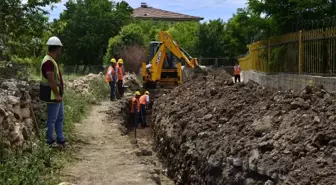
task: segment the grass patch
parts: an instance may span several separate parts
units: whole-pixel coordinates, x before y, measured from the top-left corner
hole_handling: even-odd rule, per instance
[[[62,165],[63,165],[61,161],[62,157],[62,153],[52,151],[43,141],[38,142],[36,146],[32,146],[33,148],[32,152],[27,152],[23,155],[19,155],[12,153],[6,157],[5,161],[0,164],[0,184],[9,185],[56,185],[59,181],[59,175]]]
[[[61,170],[71,157],[71,151],[62,151],[62,152],[49,148],[45,143],[45,141],[38,141],[30,146],[30,151],[19,155],[11,152],[5,149],[0,140],[0,185],[55,185],[60,182],[60,174]],[[104,98],[108,95],[108,86],[103,79],[98,79],[90,84],[93,88],[90,95],[82,95],[71,89],[66,89],[64,97],[64,109],[65,113],[64,124],[64,133],[70,141],[73,139],[74,124],[79,122],[86,117],[91,108],[93,99],[98,101]],[[42,135],[46,133],[41,130]],[[40,136],[44,138],[45,136]]]
[[[90,97],[95,99],[95,101],[100,101],[108,97],[109,97],[110,93],[110,87],[108,83],[107,83],[102,79],[100,80],[96,80],[92,81],[89,85],[90,91]]]

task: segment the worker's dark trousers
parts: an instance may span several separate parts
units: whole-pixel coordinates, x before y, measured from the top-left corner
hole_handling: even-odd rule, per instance
[[[124,93],[123,90],[123,81],[122,80],[118,80],[117,85],[119,96],[122,97]]]
[[[236,84],[238,82],[236,81],[240,82],[240,75],[234,75],[235,81]]]
[[[138,112],[136,113],[131,113],[132,123],[133,121],[133,127],[136,128],[138,127],[140,113]]]
[[[147,126],[146,119],[146,106],[143,104],[140,105],[141,120],[141,125],[142,127],[146,127]]]
[[[110,100],[114,100],[115,98],[115,89],[116,83],[114,82],[109,82],[110,88]]]

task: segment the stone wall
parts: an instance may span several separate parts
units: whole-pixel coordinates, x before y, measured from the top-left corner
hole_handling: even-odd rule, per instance
[[[336,78],[334,77],[311,76],[309,75],[287,74],[269,74],[253,71],[243,71],[242,74],[242,78],[245,84],[246,83],[250,81],[253,81],[265,87],[274,88],[281,90],[301,90],[308,85],[318,86],[322,85],[324,89],[328,91],[329,92],[336,92]]]
[[[30,107],[32,103],[39,103],[38,96],[32,98],[31,95],[37,95],[37,93],[31,93],[32,90],[36,89],[24,81],[19,81],[12,79],[7,79],[5,80],[0,80],[0,139],[1,137],[0,143],[2,148],[19,152],[26,150],[29,146],[30,141],[35,137],[34,128],[34,124]],[[31,106],[35,108],[38,106],[37,105]]]

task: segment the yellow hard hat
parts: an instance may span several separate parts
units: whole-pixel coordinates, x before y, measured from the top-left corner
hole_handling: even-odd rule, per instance
[[[140,95],[142,94],[138,91],[136,91],[135,95]]]
[[[149,91],[146,91],[145,94],[149,95],[150,94]]]
[[[123,64],[123,59],[119,59],[118,62],[119,64]]]
[[[114,58],[112,58],[110,62],[112,63],[116,63],[116,59]]]

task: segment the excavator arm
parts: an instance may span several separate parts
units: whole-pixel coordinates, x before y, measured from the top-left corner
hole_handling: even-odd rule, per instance
[[[155,55],[154,56],[151,63],[153,65],[151,66],[153,71],[151,75],[151,78],[154,82],[156,79],[160,79],[160,76],[162,71],[162,67],[167,53],[165,48],[166,48],[164,44],[162,44],[159,48]]]
[[[195,68],[198,64],[197,65],[197,60],[193,58],[192,59],[188,53],[188,58],[186,55],[187,53],[175,42],[167,32],[160,32],[159,35],[159,39],[162,43],[162,45],[165,45],[175,56],[181,60],[184,60],[187,65],[192,68]]]

